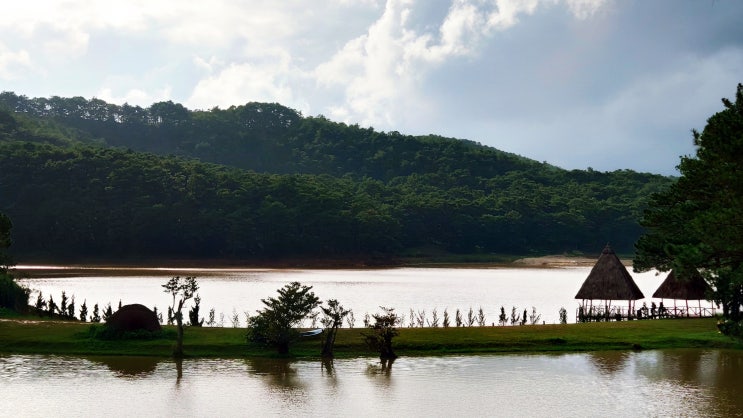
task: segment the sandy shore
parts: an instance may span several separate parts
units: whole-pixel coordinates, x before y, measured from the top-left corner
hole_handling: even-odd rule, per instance
[[[527,267],[543,267],[547,268],[562,267],[592,267],[596,262],[598,258],[576,257],[572,257],[557,255],[552,255],[554,256],[532,257],[519,259],[514,261],[512,264]],[[632,267],[632,260],[622,259],[622,262],[625,266]]]

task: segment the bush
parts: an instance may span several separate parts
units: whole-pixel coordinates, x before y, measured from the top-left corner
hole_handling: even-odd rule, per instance
[[[0,272],[0,307],[10,309],[19,312],[28,312],[28,301],[30,293],[30,290],[16,283],[11,275],[6,272]]]
[[[723,334],[731,337],[740,341],[743,340],[743,321],[735,321],[728,319],[718,321],[717,326],[719,331]]]

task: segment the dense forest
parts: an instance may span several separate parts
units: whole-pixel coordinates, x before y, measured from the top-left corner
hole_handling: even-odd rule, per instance
[[[28,98],[4,91],[0,96],[0,208],[13,221],[13,253],[16,257],[102,259],[119,257],[261,259],[316,257],[384,258],[430,252],[527,254],[599,251],[607,241],[620,252],[630,252],[643,229],[637,223],[651,193],[666,189],[675,179],[627,170],[611,172],[565,170],[469,141],[435,136],[411,136],[336,123],[321,117],[309,117],[277,104],[251,103],[226,109],[192,110],[171,102],[156,103],[147,108],[77,98]]]

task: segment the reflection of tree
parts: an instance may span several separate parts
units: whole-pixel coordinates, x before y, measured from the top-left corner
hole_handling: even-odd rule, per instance
[[[259,358],[255,359],[251,358],[246,360],[249,372],[262,377],[269,385],[284,389],[299,389],[303,386],[297,377],[297,370],[292,366],[293,361],[288,359],[273,359]]]
[[[335,377],[335,372],[333,360],[328,358],[323,358],[322,361],[322,366],[323,374],[330,377]]]
[[[695,398],[695,410],[704,411],[707,416],[740,416],[740,411],[743,411],[743,399],[740,395],[741,387],[741,381],[740,377],[743,373],[743,354],[738,351],[716,350],[684,349],[680,350],[662,350],[644,354],[638,362],[636,369],[638,374],[654,382],[668,383],[678,387],[682,392],[697,388],[711,395]]]
[[[175,357],[174,360],[176,367],[177,375],[176,386],[179,386],[183,375],[183,359],[179,357]]]
[[[587,354],[588,358],[598,370],[601,374],[610,375],[621,371],[625,366],[630,353],[623,351],[611,351],[609,352],[592,352]]]
[[[387,378],[391,377],[391,373],[392,365],[395,360],[393,359],[380,359],[380,362],[376,364],[369,364],[367,368],[367,374],[371,376],[375,376],[380,375],[387,377]]]
[[[119,377],[146,376],[152,374],[156,369],[160,359],[149,357],[112,356],[111,356],[105,357],[89,357],[90,360],[104,365]]]

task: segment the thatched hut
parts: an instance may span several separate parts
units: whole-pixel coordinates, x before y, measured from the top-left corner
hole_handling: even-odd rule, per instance
[[[106,322],[106,326],[117,332],[128,332],[142,330],[153,332],[162,330],[158,318],[154,312],[145,306],[140,304],[131,304],[123,306],[114,313]]]
[[[604,315],[609,316],[611,309],[612,301],[628,301],[628,309],[627,316],[631,316],[634,311],[633,304],[635,300],[644,298],[643,294],[621,261],[607,243],[594,266],[575,297],[581,300],[585,313],[586,301],[590,301],[590,308],[593,309],[593,300],[604,301]],[[621,316],[621,309],[617,311]]]
[[[699,316],[702,313],[701,300],[706,300],[708,291],[710,290],[710,286],[699,273],[687,275],[683,277],[678,277],[672,269],[666,278],[654,293],[652,298],[667,299],[674,299],[674,313],[676,312],[676,300],[684,300],[686,303],[686,315],[689,316],[689,300],[697,300],[699,305]]]

